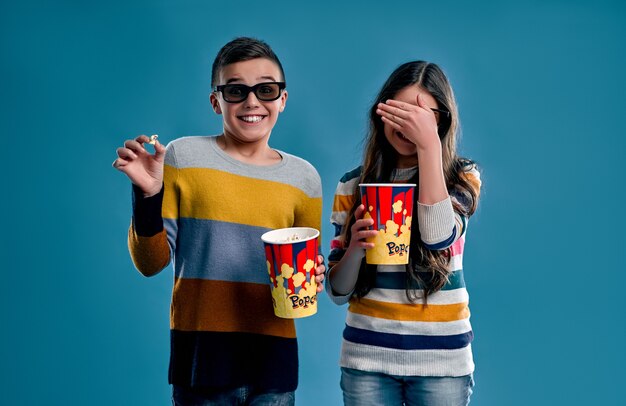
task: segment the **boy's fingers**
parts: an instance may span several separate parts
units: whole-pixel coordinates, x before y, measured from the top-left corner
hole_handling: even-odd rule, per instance
[[[154,145],[155,150],[155,154],[157,157],[161,157],[165,155],[166,151],[166,149],[157,139]]]
[[[138,158],[137,154],[132,151],[131,149],[121,147],[117,149],[117,153],[118,157],[119,157],[126,160],[131,160],[136,159]]]
[[[150,140],[150,139],[147,135],[143,134],[135,138],[135,141],[142,144],[144,143],[148,143]]]
[[[324,259],[323,255],[319,254],[318,254],[316,258],[316,266],[319,268],[321,266],[325,268]]]
[[[125,147],[131,150],[138,155],[143,155],[147,153],[148,153],[141,143],[136,140],[127,140],[124,144]]]
[[[121,158],[117,158],[112,164],[113,167],[117,169],[119,169],[127,165],[129,162]]]

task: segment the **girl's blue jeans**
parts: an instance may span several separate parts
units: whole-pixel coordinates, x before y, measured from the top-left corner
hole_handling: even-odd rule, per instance
[[[472,374],[459,377],[444,377],[396,376],[379,373],[368,372],[347,368],[341,368],[341,387],[343,391],[344,405],[349,406],[378,406],[382,405],[389,406],[463,406],[468,405],[473,390],[474,382]]]

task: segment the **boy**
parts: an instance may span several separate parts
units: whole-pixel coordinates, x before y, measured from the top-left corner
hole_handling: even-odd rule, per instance
[[[173,386],[173,401],[175,405],[259,403],[254,404],[289,405],[294,403],[294,394],[297,384],[297,346],[294,321],[274,317],[263,248],[259,235],[270,229],[305,225],[320,230],[322,204],[321,183],[318,173],[308,162],[289,154],[269,148],[268,141],[279,114],[284,110],[287,98],[284,74],[280,61],[267,44],[255,39],[242,37],[229,42],[219,52],[213,64],[211,103],[215,112],[223,117],[223,133],[217,136],[203,137],[184,137],[172,142],[165,148],[156,140],[154,154],[150,154],[142,145],[151,140],[144,135],[128,141],[119,149],[113,166],[127,175],[133,183],[133,217],[129,232],[129,250],[135,266],[145,276],[156,275],[174,259],[175,277],[170,316],[171,342],[169,381]],[[316,273],[318,292],[322,289],[325,268],[320,255]]]

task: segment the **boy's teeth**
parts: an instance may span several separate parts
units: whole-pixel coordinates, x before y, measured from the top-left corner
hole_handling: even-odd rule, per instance
[[[254,123],[252,122],[257,122],[261,121],[263,117],[261,116],[244,116],[240,118],[244,121]]]

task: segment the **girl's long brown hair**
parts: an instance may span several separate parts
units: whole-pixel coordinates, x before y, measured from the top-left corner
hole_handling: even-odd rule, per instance
[[[355,221],[354,212],[361,203],[358,183],[379,183],[390,182],[397,163],[397,153],[385,137],[383,123],[376,111],[378,103],[394,98],[399,91],[408,86],[418,86],[427,91],[436,99],[439,109],[450,111],[450,118],[446,119],[442,116],[438,125],[438,131],[442,145],[442,158],[444,175],[449,193],[457,198],[453,200],[454,210],[464,216],[469,217],[476,211],[480,189],[464,175],[475,165],[471,160],[458,157],[456,151],[457,134],[459,126],[457,107],[452,89],[447,78],[441,69],[435,64],[422,61],[412,61],[399,66],[390,76],[380,91],[369,112],[369,129],[366,142],[361,176],[354,191],[356,200],[348,215],[349,220],[343,231],[345,244],[349,244],[351,234],[350,230]],[[448,282],[449,272],[447,267],[450,259],[450,249],[435,251],[427,249],[421,241],[419,227],[412,227],[406,287],[407,297],[412,301],[416,301],[419,296],[416,289],[423,289],[425,303],[429,295],[441,289]],[[376,265],[367,265],[363,260],[355,289],[357,297],[364,297],[374,285],[376,276]],[[419,172],[409,182],[419,185]],[[417,199],[415,199],[413,213],[417,213]]]

